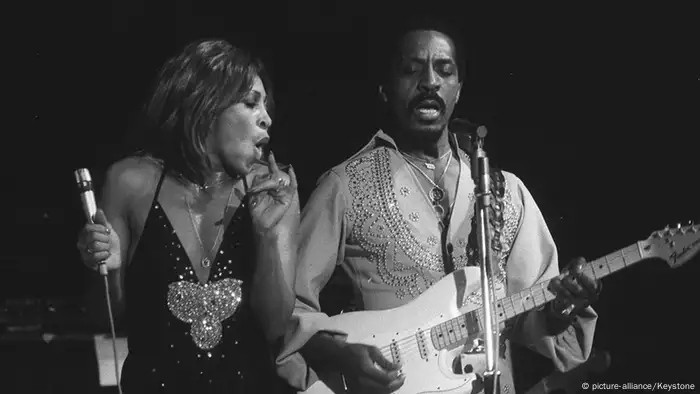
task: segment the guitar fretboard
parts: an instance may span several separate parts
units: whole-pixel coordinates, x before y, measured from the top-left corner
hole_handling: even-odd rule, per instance
[[[436,349],[442,349],[450,347],[462,341],[479,333],[483,330],[483,308],[479,308],[439,324],[431,328],[431,339]],[[500,299],[496,304],[496,312],[499,324],[526,312],[538,308],[555,299],[556,295],[547,288],[551,280],[546,280],[527,289]],[[623,269],[643,259],[641,251],[641,243],[636,243],[588,263],[582,268],[585,274],[597,280]]]

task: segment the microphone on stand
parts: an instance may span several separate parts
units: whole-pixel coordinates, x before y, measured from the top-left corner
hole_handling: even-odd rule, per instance
[[[84,212],[87,220],[91,224],[93,224],[97,209],[97,205],[95,199],[92,180],[89,170],[86,168],[81,168],[73,172],[76,180],[80,195]],[[107,268],[103,261],[98,264],[100,275],[107,276]]]
[[[485,394],[500,394],[500,371],[498,370],[499,336],[498,320],[496,316],[496,296],[493,284],[493,273],[491,261],[491,236],[489,231],[490,215],[488,208],[491,204],[491,190],[489,158],[483,148],[487,131],[486,127],[477,125],[465,119],[455,118],[449,124],[450,131],[454,134],[458,144],[471,158],[472,177],[475,187],[474,193],[476,197],[475,208],[476,224],[477,240],[481,275],[480,275],[482,295],[482,308],[484,319],[484,333],[486,369],[483,375]]]
[[[478,125],[466,119],[460,118],[455,118],[450,122],[449,127],[450,132],[454,135],[458,145],[470,158],[473,162],[472,167],[473,172],[478,162],[474,161],[478,157],[485,157],[486,155],[484,151],[485,139],[488,133],[487,128],[482,125]],[[487,158],[486,165],[487,165],[486,172],[490,172],[491,166],[489,162],[493,162],[492,158]],[[478,178],[477,174],[473,173],[472,176],[474,179]]]
[[[455,137],[460,148],[466,152],[471,157],[474,153],[477,131],[481,126],[478,125],[464,118],[453,118],[449,124],[449,130]]]

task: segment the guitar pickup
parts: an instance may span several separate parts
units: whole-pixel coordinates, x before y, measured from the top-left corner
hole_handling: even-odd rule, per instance
[[[390,345],[390,350],[392,358],[394,363],[399,364],[401,364],[401,357],[399,345],[396,341],[397,340],[392,340],[391,344]]]
[[[424,334],[424,332],[419,330],[416,334],[415,336],[420,356],[423,360],[428,361],[429,357],[429,355],[426,340]]]

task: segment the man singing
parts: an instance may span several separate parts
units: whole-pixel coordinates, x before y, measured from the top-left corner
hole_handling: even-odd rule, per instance
[[[401,306],[416,298],[450,272],[468,267],[469,280],[478,280],[479,269],[474,215],[475,203],[469,156],[458,145],[448,125],[462,88],[464,62],[448,29],[423,23],[404,26],[383,50],[391,56],[379,92],[389,116],[384,130],[378,131],[364,148],[323,175],[302,214],[296,285],[297,301],[286,343],[277,360],[278,370],[296,389],[306,390],[315,383],[321,370],[342,373],[350,392],[393,392],[410,380],[424,379],[424,376],[403,376],[394,360],[386,359],[378,348],[345,341],[344,333],[324,328],[330,318],[320,310],[319,294],[339,264],[350,278],[354,288],[355,302],[360,310],[383,310]],[[498,298],[526,289],[537,283],[559,276],[557,249],[538,206],[520,179],[508,172],[495,172],[492,176],[494,187],[502,191],[494,194],[493,233],[501,251],[493,251],[495,286]],[[589,305],[598,295],[601,285],[581,273],[582,259],[577,259],[563,275],[553,281],[550,287],[559,297],[553,302],[524,314],[510,322],[506,339],[523,344],[550,358],[558,370],[567,371],[586,361],[590,354],[597,315]],[[501,346],[499,362],[502,393],[514,392],[508,342]],[[479,392],[479,384],[465,388],[465,392]],[[470,294],[469,300],[480,302],[481,294]]]

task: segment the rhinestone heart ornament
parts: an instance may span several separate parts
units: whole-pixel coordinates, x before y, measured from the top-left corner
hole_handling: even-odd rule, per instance
[[[222,341],[222,321],[233,315],[239,306],[242,299],[241,281],[236,279],[228,278],[220,281],[203,285],[186,281],[175,282],[170,284],[167,299],[169,309],[174,316],[183,322],[191,324],[190,334],[195,344],[201,349],[206,350],[214,348]]]

